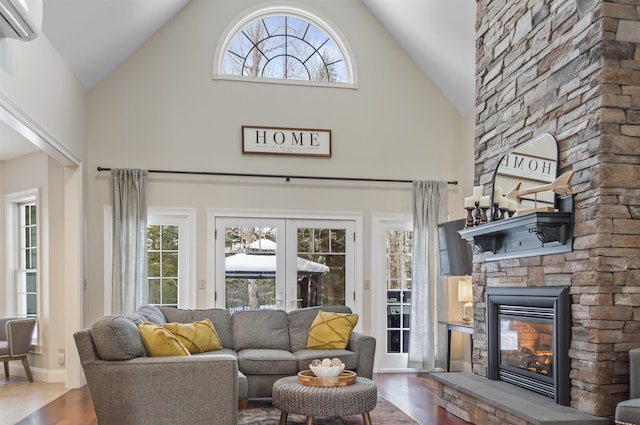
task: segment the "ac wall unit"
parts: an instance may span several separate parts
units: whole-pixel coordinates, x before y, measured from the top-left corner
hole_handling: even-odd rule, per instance
[[[42,23],[42,0],[0,0],[0,37],[20,39],[26,41],[34,39],[40,30]]]

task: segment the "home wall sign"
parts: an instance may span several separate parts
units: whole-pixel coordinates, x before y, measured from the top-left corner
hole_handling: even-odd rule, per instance
[[[275,127],[242,126],[242,154],[251,154],[288,155],[323,157],[331,157],[331,130]]]

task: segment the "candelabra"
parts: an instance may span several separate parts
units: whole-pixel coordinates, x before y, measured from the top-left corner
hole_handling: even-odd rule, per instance
[[[488,222],[488,220],[487,211],[488,211],[490,207],[488,206],[482,206],[481,208],[480,206],[481,212],[481,224],[484,224]]]
[[[467,216],[465,226],[465,228],[469,228],[474,226],[475,225],[475,221],[473,212],[475,211],[475,206],[473,207],[464,207],[467,212]]]

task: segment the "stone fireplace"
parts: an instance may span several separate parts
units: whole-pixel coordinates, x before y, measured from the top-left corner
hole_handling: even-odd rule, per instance
[[[476,27],[476,89],[475,184],[483,184],[488,195],[498,164],[506,151],[540,134],[549,133],[557,139],[559,151],[558,174],[574,171],[573,186],[575,203],[572,252],[488,261],[483,254],[475,255],[473,276],[475,314],[472,361],[474,375],[486,378],[490,367],[486,296],[489,288],[567,286],[571,300],[571,327],[568,352],[570,385],[569,405],[581,412],[611,419],[617,402],[628,398],[628,350],[640,346],[640,8],[636,0],[478,0]]]
[[[568,405],[570,389],[568,343],[570,339],[570,319],[568,287],[513,288],[509,287],[487,288],[488,379],[501,380],[552,398],[557,404]]]

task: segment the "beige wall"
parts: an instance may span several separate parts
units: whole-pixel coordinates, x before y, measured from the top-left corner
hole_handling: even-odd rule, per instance
[[[472,164],[473,116],[464,119],[359,1],[331,0],[303,2],[336,26],[346,37],[357,60],[359,86],[358,90],[212,80],[213,52],[228,23],[260,2],[192,0],[181,12],[93,90],[89,96],[89,220],[89,277],[87,321],[103,313],[103,207],[111,203],[109,175],[95,171],[97,166],[110,167],[331,176],[373,177],[399,179],[470,180],[464,184],[471,188],[473,172],[465,164]],[[149,187],[149,205],[161,207],[189,207],[197,210],[197,280],[206,280],[206,213],[208,208],[250,211],[343,212],[363,214],[364,248],[363,279],[370,279],[369,236],[372,212],[411,213],[411,189],[409,184],[368,184],[241,179],[152,175]],[[333,155],[330,159],[241,155],[240,129],[242,125],[258,125],[331,129],[333,133]],[[461,186],[449,186],[451,218],[463,217]],[[198,306],[204,306],[206,293],[198,291]],[[365,292],[364,306],[372,297]],[[364,318],[365,330],[371,320]]]

